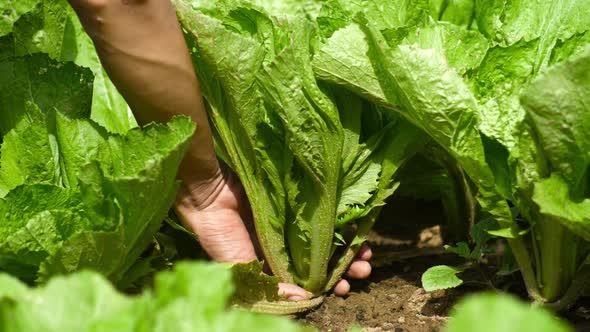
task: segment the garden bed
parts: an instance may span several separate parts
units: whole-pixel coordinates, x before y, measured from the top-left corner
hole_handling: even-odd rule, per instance
[[[441,331],[447,321],[451,308],[466,295],[489,288],[482,283],[482,276],[475,273],[466,276],[466,284],[458,288],[428,293],[423,290],[421,284],[421,274],[433,265],[444,264],[461,264],[462,260],[455,255],[447,253],[442,247],[442,238],[437,223],[443,221],[441,206],[435,203],[396,200],[387,206],[370,237],[369,242],[374,253],[373,263],[374,269],[370,279],[351,282],[351,294],[345,298],[330,295],[320,307],[313,311],[300,316],[298,320],[324,331],[345,331],[352,325],[360,326],[366,331],[424,332]],[[590,300],[585,298],[563,316],[579,331],[590,331]],[[515,276],[515,288],[522,287]],[[522,288],[521,296],[525,296]]]

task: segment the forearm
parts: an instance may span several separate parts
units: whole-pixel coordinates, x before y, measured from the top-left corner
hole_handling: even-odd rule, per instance
[[[125,98],[137,119],[142,124],[154,121],[163,122],[178,114],[190,116],[199,126],[180,170],[180,177],[189,185],[193,184],[197,186],[214,178],[219,173],[219,166],[214,152],[211,133],[199,88],[187,47],[170,0],[69,0],[94,43],[98,54],[109,76]]]

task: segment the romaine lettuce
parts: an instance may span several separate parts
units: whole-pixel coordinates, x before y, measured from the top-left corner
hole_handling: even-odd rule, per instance
[[[112,134],[92,121],[85,118],[90,112],[92,89],[92,73],[73,64],[62,64],[49,59],[43,54],[22,57],[10,57],[0,60],[0,70],[11,74],[0,78],[0,125],[4,134],[0,154],[0,269],[30,282],[47,280],[50,275],[70,272],[83,268],[91,268],[102,272],[115,282],[119,280],[151,242],[174,200],[178,186],[176,173],[195,127],[187,118],[174,118],[167,126],[152,124],[142,129],[132,129],[124,135]]]
[[[275,17],[253,4],[239,1],[217,2],[215,6],[188,1],[176,1],[178,14],[186,35],[214,129],[220,154],[240,178],[251,203],[258,237],[266,259],[274,274],[284,282],[296,282],[317,295],[329,290],[340,278],[364,240],[386,198],[392,194],[397,184],[394,176],[399,167],[422,147],[427,140],[423,132],[402,118],[333,85],[318,82],[311,61],[321,39],[312,14],[304,15],[298,10],[285,9]]]

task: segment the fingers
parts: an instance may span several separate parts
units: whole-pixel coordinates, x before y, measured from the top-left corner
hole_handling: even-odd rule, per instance
[[[363,279],[368,278],[371,273],[372,269],[371,265],[366,261],[364,260],[355,260],[350,266],[347,272],[346,271],[346,276],[355,279]]]
[[[372,269],[371,265],[368,261],[372,258],[372,252],[369,246],[365,243],[360,249],[355,260],[351,264],[347,272],[346,271],[346,276],[355,279],[363,279],[368,278],[371,273]]]
[[[336,284],[333,290],[333,291],[336,296],[341,296],[339,297],[346,296],[350,291],[350,285],[348,281],[343,279]]]
[[[372,258],[373,254],[369,246],[365,243],[360,249],[355,259],[351,264],[349,268],[346,273],[347,277],[355,279],[363,279],[368,278],[371,273],[372,268],[368,261]],[[350,284],[346,279],[342,279],[334,287],[333,291],[336,296],[345,296],[349,293],[351,288]]]
[[[361,260],[368,261],[372,258],[373,254],[371,248],[370,248],[367,243],[363,244],[358,253],[356,258]]]
[[[366,261],[356,259],[350,266],[346,274],[347,277],[355,279],[363,279],[367,278],[370,274],[372,269],[370,264]],[[346,279],[341,279],[337,283],[333,289],[334,295],[342,297],[347,295],[350,291],[350,284]]]
[[[288,300],[292,301],[296,301],[308,299],[311,297],[311,294],[302,288],[292,284],[286,283],[279,283],[279,295],[286,298]]]

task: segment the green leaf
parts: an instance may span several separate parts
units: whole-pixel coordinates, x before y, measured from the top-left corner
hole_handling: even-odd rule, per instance
[[[10,300],[14,301],[14,305],[2,311],[2,325],[4,331],[35,330],[40,331],[67,331],[96,329],[119,326],[126,329],[139,323],[140,314],[146,311],[145,298],[139,298],[134,301],[116,292],[110,284],[99,275],[88,272],[83,272],[71,277],[54,279],[44,287],[39,289],[28,289],[21,298],[12,297],[8,294],[1,294],[5,299],[8,295]],[[133,312],[137,313],[134,318]]]
[[[92,73],[71,63],[65,64],[50,60],[46,55],[38,55],[16,57],[0,60],[0,135],[5,135],[22,121],[30,121],[39,118],[39,114],[47,114],[55,109],[76,118],[89,117],[92,97],[92,84],[93,80]]]
[[[0,268],[31,282],[45,280],[51,275],[75,271],[82,268],[92,268],[100,271],[116,282],[135,261],[152,240],[175,197],[177,187],[176,172],[195,127],[188,119],[174,118],[167,126],[150,124],[142,130],[131,130],[124,136],[110,134],[87,118],[91,96],[90,87],[85,80],[90,73],[70,63],[64,65],[48,59],[45,55],[34,55],[21,58],[9,58],[1,64],[22,69],[12,72],[21,77],[21,83],[3,81],[0,90],[7,107],[13,106],[13,112],[1,112],[0,117],[7,133],[0,149],[0,200],[2,245],[0,251]]]
[[[474,259],[471,250],[467,244],[467,243],[463,242],[459,242],[454,246],[446,245],[444,246],[445,250],[450,251],[466,259],[470,260]],[[475,257],[476,260],[479,257]]]
[[[552,172],[559,172],[570,187],[570,195],[575,198],[580,198],[588,193],[588,168],[590,164],[590,96],[590,79],[587,74],[590,69],[590,46],[585,51],[563,63],[553,67],[544,75],[532,83],[522,97],[522,103],[531,117],[539,144]]]
[[[312,17],[316,17],[321,9],[321,2],[316,0],[283,0],[279,1],[271,0],[248,0],[248,2],[261,7],[271,16],[300,15],[306,14]]]
[[[489,49],[481,65],[474,72],[470,80],[483,109],[480,113],[479,129],[487,136],[497,140],[511,151],[515,148],[520,123],[524,120],[525,113],[518,101],[519,95],[533,77],[534,67],[534,57],[539,45],[537,40],[521,41],[513,45],[506,47],[497,46]]]
[[[571,327],[560,319],[554,316],[548,311],[539,307],[532,306],[521,302],[511,296],[499,294],[487,293],[482,294],[473,295],[463,300],[452,309],[451,318],[443,331],[450,332],[466,332],[470,331],[493,332],[500,331],[511,332],[528,331],[551,332],[563,332],[574,331]]]
[[[256,81],[266,100],[280,119],[285,131],[287,146],[293,155],[294,165],[291,171],[298,183],[299,193],[295,201],[304,203],[303,211],[296,222],[287,224],[287,240],[298,277],[307,281],[305,287],[314,293],[322,288],[328,273],[328,262],[325,258],[330,257],[337,209],[338,185],[340,178],[342,146],[342,126],[338,118],[338,111],[331,100],[323,92],[317,84],[313,74],[309,52],[314,34],[310,22],[302,18],[294,21],[284,29],[290,34],[292,40],[258,76]],[[299,211],[297,207],[291,206],[292,211]],[[311,230],[309,238],[306,233],[307,229]],[[292,76],[293,72],[299,72],[298,76]]]
[[[467,71],[475,69],[481,64],[488,49],[488,40],[482,35],[476,31],[464,29],[455,25],[444,23],[432,23],[422,27],[417,27],[409,31],[407,36],[400,43],[409,45],[413,44],[425,49],[438,49],[445,57],[449,66],[455,69],[459,75],[465,75]]]
[[[573,35],[571,38],[564,40],[559,40],[552,51],[550,62],[551,65],[567,60],[570,57],[574,55],[583,51],[587,46],[590,42],[590,30]]]
[[[363,32],[357,24],[351,24],[346,27],[335,32],[320,49],[313,59],[314,73],[318,79],[328,81],[335,84],[342,85],[360,95],[379,104],[390,104],[397,105],[398,103],[389,96],[386,98],[382,87],[378,79],[376,71],[370,60],[366,55],[370,47],[365,40]]]
[[[474,16],[477,5],[476,1],[466,0],[453,0],[451,1],[439,0],[430,1],[430,13],[433,18],[438,18],[438,20],[452,23],[455,25],[470,28],[475,24]]]
[[[23,298],[26,293],[27,293],[28,289],[26,285],[21,282],[17,279],[7,274],[3,273],[0,276],[0,300],[7,298]]]
[[[555,3],[544,2],[531,5],[524,1],[515,1],[505,6],[499,2],[490,2],[478,7],[476,13],[479,30],[491,40],[493,46],[487,54],[481,67],[475,71],[472,80],[486,110],[483,114],[481,129],[489,136],[500,140],[512,153],[515,148],[515,139],[520,136],[521,129],[520,124],[524,118],[524,112],[518,101],[520,95],[533,78],[544,72],[550,62],[554,47],[575,36],[590,30],[590,23],[579,14],[590,9],[586,0],[569,0],[564,2]]]
[[[37,288],[28,288],[23,284],[5,275],[0,275],[0,329],[7,332],[26,331],[113,331],[117,332],[146,331],[191,331],[198,330],[233,331],[238,330],[277,331],[302,331],[307,330],[284,318],[259,315],[235,309],[226,309],[229,299],[234,289],[230,270],[220,265],[201,262],[197,263],[178,263],[173,270],[156,274],[154,290],[145,290],[141,295],[128,296],[116,291],[111,284],[100,275],[89,271],[79,272],[66,277],[57,277],[52,279],[44,286]]]
[[[137,125],[125,102],[105,73],[99,60],[91,40],[86,34],[73,10],[66,0],[43,0],[35,1],[25,0],[23,5],[11,5],[17,7],[4,10],[23,13],[11,28],[12,34],[5,38],[6,48],[3,52],[11,52],[15,55],[21,56],[39,53],[45,53],[52,59],[64,63],[73,62],[77,65],[88,68],[92,71],[95,77],[93,88],[93,98],[86,101],[92,103],[91,118],[113,133],[123,133]],[[0,28],[0,36],[3,35],[1,26]]]
[[[396,48],[389,48],[383,40],[383,36],[367,23],[364,18],[358,16],[358,21],[362,24],[369,43],[369,57],[375,68],[379,68],[378,74],[382,87],[386,87],[385,93],[390,100],[399,102],[403,109],[399,111],[406,119],[430,135],[436,142],[453,156],[480,189],[481,194],[491,198],[495,196],[495,181],[494,176],[486,162],[483,143],[477,128],[479,107],[475,97],[464,82],[453,69],[448,66],[440,52],[436,50],[426,50],[410,46],[401,45]]]
[[[119,279],[149,244],[160,226],[174,200],[178,186],[176,179],[176,173],[194,131],[194,124],[185,118],[175,118],[168,123],[168,128],[158,124],[151,124],[141,129],[132,129],[125,136],[111,135],[98,150],[97,161],[77,174],[86,205],[95,208],[96,213],[110,219],[120,218],[124,221],[113,234],[93,234],[90,240],[87,234],[72,238],[70,243],[49,259],[49,263],[43,266],[42,273],[47,274],[70,272],[85,266],[94,266],[98,261],[109,262],[117,262],[104,267],[110,276],[115,280]],[[86,259],[64,265],[69,255],[80,255],[81,251],[87,253]],[[105,208],[103,201],[115,201],[120,207],[120,215],[116,215],[112,208]],[[101,251],[100,248],[108,243],[115,249]],[[82,140],[89,138],[80,132]],[[87,247],[85,241],[96,245]]]
[[[576,234],[589,241],[590,241],[590,214],[587,212],[590,211],[590,199],[585,199],[578,201],[573,200],[567,183],[563,178],[556,174],[552,174],[551,178],[542,180],[535,184],[533,199],[535,203],[539,205],[542,214],[551,218],[551,222],[559,222]]]
[[[488,230],[487,233],[491,235],[504,238],[513,239],[518,238],[528,233],[529,230],[521,230],[517,228],[513,227],[506,227],[508,228],[504,228],[493,230]]]
[[[34,280],[39,266],[47,257],[57,251],[68,237],[84,229],[99,229],[106,226],[102,220],[95,220],[96,226],[92,225],[82,211],[81,201],[75,191],[50,185],[39,184],[28,186],[21,186],[10,192],[5,198],[0,200],[0,213],[3,217],[0,232],[1,237],[0,246],[0,265],[3,270],[29,281]],[[32,207],[30,201],[37,202]]]
[[[35,8],[35,6],[42,0],[25,0],[16,2],[10,1],[5,1],[0,4],[0,37],[8,34],[12,31],[14,23],[23,15],[29,12]]]
[[[340,1],[344,8],[350,12],[353,16],[357,13],[363,13],[369,21],[374,22],[376,28],[380,30],[387,29],[393,29],[402,27],[413,26],[421,23],[427,19],[429,12],[429,6],[428,1],[422,0],[412,0],[408,1],[402,0],[389,0],[385,1],[365,0],[353,0],[351,1]]]
[[[590,4],[583,0],[570,0],[559,2],[541,2],[532,4],[524,0],[507,3],[501,2],[482,2],[476,10],[476,19],[478,23],[478,27],[487,37],[504,46],[511,45],[521,40],[532,40],[540,37],[543,44],[550,45],[557,39],[566,39],[573,34],[588,30],[590,24],[583,14],[590,10]],[[549,55],[544,52],[536,56],[541,58]]]
[[[323,37],[328,38],[332,36],[334,32],[340,29],[345,27],[351,23],[350,15],[344,8],[341,3],[337,0],[331,0],[323,3],[318,16],[317,19],[318,26]]]
[[[30,125],[26,124],[22,125],[19,129],[13,130],[3,137],[4,141],[2,144],[0,158],[0,197],[4,197],[11,190],[27,181],[39,183],[59,184],[58,165],[53,158],[53,153],[51,149],[46,126],[41,122]]]
[[[474,224],[470,232],[471,239],[472,238],[478,247],[483,247],[486,243],[491,237],[489,232],[493,230],[498,228],[498,225],[496,221],[492,219],[484,219]]]
[[[232,302],[236,303],[242,306],[248,306],[260,301],[275,301],[279,299],[278,294],[278,279],[277,277],[265,275],[262,271],[263,267],[263,263],[258,261],[254,261],[249,263],[241,263],[233,265],[231,269],[232,270],[233,282],[236,287],[236,291],[233,296]]]
[[[362,208],[377,189],[381,172],[381,161],[376,158],[374,150],[378,147],[389,129],[387,126],[368,138],[365,142],[361,142],[362,118],[372,111],[356,96],[347,94],[341,91],[337,91],[335,97],[343,129],[342,168],[342,172],[339,191],[340,195],[337,211],[338,217],[344,214],[354,207]]]
[[[443,289],[454,288],[462,284],[463,282],[459,277],[458,279],[457,274],[463,272],[462,268],[453,267],[444,265],[438,265],[430,268],[424,272],[421,278],[422,282],[422,287],[428,292],[430,292]]]

